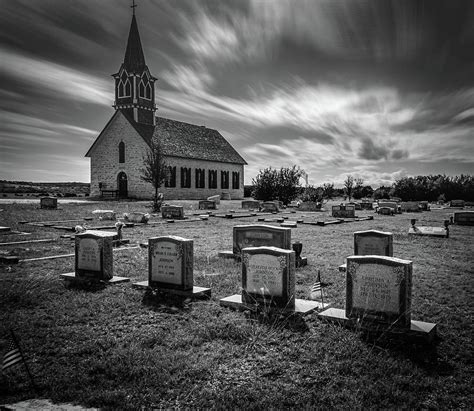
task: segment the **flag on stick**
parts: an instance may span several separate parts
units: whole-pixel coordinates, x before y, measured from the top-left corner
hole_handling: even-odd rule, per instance
[[[311,293],[312,297],[315,293],[320,292],[321,296],[321,300],[324,307],[323,287],[323,285],[321,282],[320,270],[318,270],[318,276],[317,280],[313,285],[311,291]]]
[[[2,366],[2,371],[4,371],[23,360],[22,355],[16,342],[13,338],[11,335],[8,342],[7,352],[4,354]]]

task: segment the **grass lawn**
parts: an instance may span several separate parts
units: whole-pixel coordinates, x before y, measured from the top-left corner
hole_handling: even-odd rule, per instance
[[[336,308],[345,308],[345,276],[337,269],[353,251],[353,232],[370,229],[393,232],[394,238],[394,256],[413,261],[412,319],[438,323],[438,337],[434,345],[393,341],[384,337],[367,339],[361,333],[319,321],[315,313],[305,317],[263,318],[219,307],[219,299],[240,292],[241,263],[217,258],[218,250],[232,250],[232,229],[234,225],[257,223],[257,218],[231,219],[211,218],[207,221],[166,223],[124,229],[124,237],[132,243],[146,242],[148,238],[161,235],[176,235],[194,240],[194,284],[212,288],[212,299],[205,301],[184,301],[172,299],[158,299],[128,283],[91,290],[65,286],[59,274],[74,271],[73,257],[0,266],[0,355],[6,351],[9,327],[14,328],[40,391],[34,394],[22,366],[12,367],[0,376],[0,403],[10,403],[29,398],[49,398],[56,402],[67,402],[108,409],[126,409],[170,407],[267,409],[272,408],[473,408],[472,374],[474,227],[450,226],[450,238],[407,236],[411,218],[418,218],[418,225],[441,226],[453,211],[442,209],[423,213],[379,216],[370,211],[356,211],[359,216],[374,215],[374,220],[327,226],[300,225],[292,230],[292,242],[301,241],[308,266],[296,270],[296,297],[306,299],[319,269],[323,280],[333,284],[326,289],[326,297]],[[131,211],[148,211],[146,202],[103,202],[96,204],[60,204],[61,210],[40,210],[37,204],[1,204],[0,224],[14,230],[32,232],[31,236],[1,235],[0,242],[55,238],[53,242],[0,246],[0,253],[19,255],[22,259],[75,252],[72,240],[58,238],[64,231],[18,223],[22,221],[74,220],[89,216],[94,209],[114,209],[118,214]],[[148,255],[146,249],[137,248],[114,253],[114,275],[132,278],[131,282],[147,280]],[[288,214],[289,219],[330,220],[329,212]],[[187,216],[196,211],[198,201],[177,201],[171,203],[184,205]],[[223,201],[219,210],[239,209],[241,201]],[[161,216],[153,216],[149,222],[161,222]]]

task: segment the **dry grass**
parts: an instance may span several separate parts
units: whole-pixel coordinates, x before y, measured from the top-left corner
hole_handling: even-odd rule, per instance
[[[435,210],[416,215],[376,216],[374,220],[322,227],[303,224],[292,230],[292,241],[301,241],[310,265],[296,271],[296,298],[308,298],[310,287],[320,269],[324,281],[332,282],[327,298],[337,307],[345,307],[345,281],[337,268],[353,250],[353,231],[375,229],[392,232],[394,236],[394,256],[414,261],[412,318],[437,323],[440,337],[434,347],[383,340],[368,340],[358,333],[320,322],[314,314],[304,318],[264,319],[219,307],[218,299],[240,291],[240,266],[237,262],[217,259],[217,251],[232,249],[232,226],[257,222],[256,218],[230,219],[211,218],[207,221],[141,226],[125,229],[124,237],[136,244],[154,236],[171,234],[194,239],[194,272],[196,285],[212,288],[212,300],[187,302],[170,299],[157,299],[126,284],[94,290],[65,287],[58,274],[74,271],[73,258],[0,267],[0,349],[4,352],[9,327],[13,327],[20,340],[32,372],[40,386],[39,396],[110,409],[133,409],[142,407],[251,408],[317,407],[324,408],[472,408],[472,355],[473,271],[472,267],[473,227],[451,226],[451,238],[410,237],[407,233],[411,217],[417,218],[420,225],[441,225],[450,214],[449,210]],[[62,232],[49,228],[18,224],[22,221],[66,220],[90,216],[93,209],[113,209],[120,213],[131,211],[148,211],[146,202],[113,202],[96,204],[63,204],[61,210],[39,210],[36,205],[1,205],[1,225],[33,233],[30,238],[58,238]],[[147,251],[139,248],[114,254],[114,274],[136,281],[147,279]],[[7,402],[34,397],[22,368],[16,366],[0,377],[0,394]],[[16,253],[24,257],[73,253],[72,240],[59,238],[56,242],[0,248],[0,252]],[[307,220],[328,219],[329,212],[288,214],[291,220],[305,215]],[[240,201],[222,202],[220,210],[239,209]],[[182,201],[188,215],[196,209],[197,201]],[[2,242],[25,238],[1,235]],[[368,211],[358,211],[359,216],[374,215]]]

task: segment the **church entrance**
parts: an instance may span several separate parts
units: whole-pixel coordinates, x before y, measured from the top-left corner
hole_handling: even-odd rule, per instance
[[[118,175],[117,180],[118,190],[118,194],[119,198],[126,198],[128,195],[127,177],[126,173],[122,172],[121,171]]]

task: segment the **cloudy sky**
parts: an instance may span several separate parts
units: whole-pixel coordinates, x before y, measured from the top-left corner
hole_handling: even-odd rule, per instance
[[[374,186],[389,185],[400,176],[442,173],[453,175],[474,172],[474,1],[398,0],[137,0],[136,14],[147,65],[158,80],[156,88],[158,115],[218,129],[249,163],[244,174],[247,185],[262,168],[298,165],[308,173],[310,185],[334,182],[338,186],[349,173]],[[123,59],[131,20],[131,0],[1,0],[0,27],[0,125],[1,147],[0,179],[36,181],[89,181],[89,159],[83,156],[113,113],[113,73],[117,72]]]

